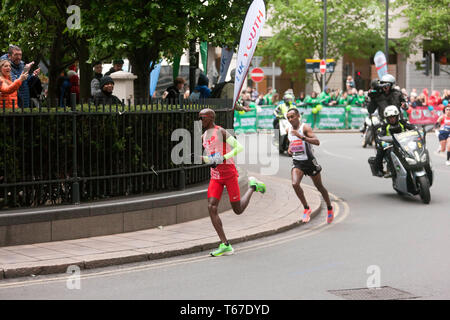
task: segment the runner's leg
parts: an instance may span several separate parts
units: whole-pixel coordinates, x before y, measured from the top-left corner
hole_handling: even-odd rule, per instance
[[[317,175],[311,177],[311,180],[312,178],[314,184],[318,190],[322,195],[329,209],[332,206],[331,203],[327,189],[323,186],[322,182],[321,175],[319,172]]]
[[[292,184],[297,196],[305,208],[308,207],[307,201],[305,197],[304,192],[300,185],[302,179],[304,175],[303,171],[297,168],[294,168],[291,170]]]
[[[227,239],[224,232],[222,222],[219,216],[218,211],[219,199],[213,198],[209,198],[208,201],[208,209],[211,221],[222,243],[227,243]]]

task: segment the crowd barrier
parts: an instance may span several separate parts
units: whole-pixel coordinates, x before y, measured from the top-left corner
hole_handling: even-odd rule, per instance
[[[367,114],[361,107],[357,106],[308,106],[297,106],[297,108],[302,115],[302,121],[308,123],[312,128],[319,129],[355,129],[361,127]],[[241,112],[235,111],[234,118],[234,128],[236,133],[249,133],[256,132],[260,129],[273,129],[274,111],[276,107],[264,105],[252,107],[250,112]]]

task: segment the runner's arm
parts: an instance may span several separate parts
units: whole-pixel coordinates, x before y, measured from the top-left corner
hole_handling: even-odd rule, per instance
[[[233,148],[229,153],[225,154],[223,158],[226,160],[230,158],[235,156],[244,150],[243,146],[232,136],[230,135],[226,140],[227,143]]]
[[[319,140],[313,132],[310,126],[309,126],[305,124],[303,131],[304,135],[304,136],[303,140],[311,144],[313,144],[318,146],[320,145],[320,141]]]

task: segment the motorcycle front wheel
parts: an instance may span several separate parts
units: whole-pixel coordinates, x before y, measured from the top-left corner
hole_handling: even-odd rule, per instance
[[[430,186],[428,178],[425,176],[421,176],[417,178],[417,182],[420,190],[420,196],[424,204],[429,204],[431,200],[430,190]]]

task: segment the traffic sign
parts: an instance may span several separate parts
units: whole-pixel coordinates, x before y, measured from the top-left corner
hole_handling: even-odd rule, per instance
[[[320,71],[320,62],[323,60],[317,59],[307,59],[305,60],[306,64],[306,72],[309,73],[319,73]],[[336,64],[334,59],[327,59],[326,62],[326,72],[329,73],[333,73]]]
[[[250,76],[252,80],[253,81],[259,83],[257,82],[261,82],[264,78],[264,71],[260,68],[253,68],[251,71]]]
[[[273,67],[260,67],[262,68],[259,68],[263,70],[265,76],[271,76],[275,75],[276,76],[280,76],[282,73],[282,69],[279,67],[271,68]],[[274,69],[274,73],[273,71]]]
[[[322,75],[326,73],[326,64],[325,60],[322,59],[320,62],[320,72]]]

